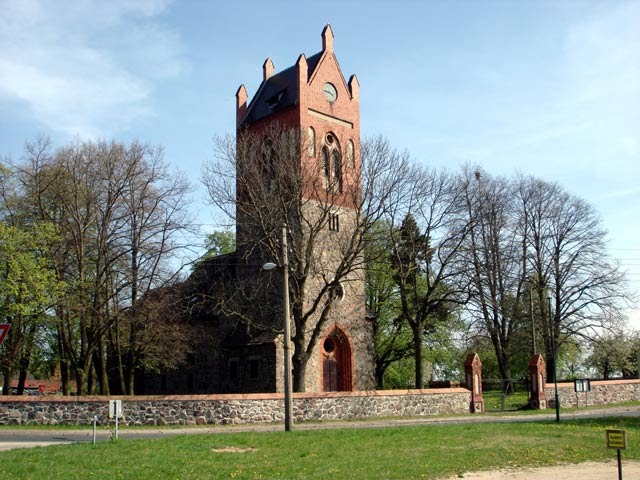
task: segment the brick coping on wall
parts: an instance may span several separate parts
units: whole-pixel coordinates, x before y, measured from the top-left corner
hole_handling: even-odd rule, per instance
[[[110,396],[64,396],[60,395],[46,396],[32,396],[0,395],[0,403],[14,402],[18,401],[26,403],[43,402],[94,402],[107,401],[111,399],[117,399],[129,401],[221,401],[248,400],[271,400],[283,398],[283,393],[256,393],[254,394],[213,394],[191,395],[147,395],[125,396],[118,395]],[[446,388],[387,390],[354,391],[350,392],[298,393],[293,394],[294,399],[357,397],[401,396],[446,394],[461,393],[469,393],[468,389],[461,387]],[[591,380],[591,386],[636,384],[640,384],[640,379],[620,379],[616,380]],[[574,383],[569,382],[558,383],[558,389],[574,389]],[[546,389],[553,389],[555,385],[551,382],[546,384]]]
[[[60,395],[48,396],[34,396],[0,395],[0,403],[20,401],[25,403],[46,402],[97,402],[115,399],[126,401],[138,401],[142,402],[149,401],[218,401],[251,400],[271,400],[283,398],[283,393],[256,393],[254,394],[224,394],[182,395],[147,395],[125,396],[118,395],[110,396],[64,396]],[[460,387],[442,388],[424,389],[356,391],[348,392],[298,393],[293,394],[294,399],[357,397],[407,396],[465,393],[469,393],[468,389]]]
[[[614,380],[591,380],[590,383],[591,387],[598,386],[616,385],[635,384],[640,384],[640,379],[616,379]],[[558,389],[569,388],[574,389],[574,382],[563,382],[557,384]],[[554,389],[554,383],[552,382],[546,382],[546,389]]]

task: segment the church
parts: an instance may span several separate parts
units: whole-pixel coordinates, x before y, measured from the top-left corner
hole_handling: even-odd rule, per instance
[[[203,260],[186,280],[172,292],[184,321],[194,331],[193,350],[181,369],[144,377],[144,394],[283,392],[284,386],[284,349],[283,334],[284,302],[289,298],[291,331],[293,384],[296,391],[318,392],[374,389],[374,359],[373,326],[365,307],[365,279],[363,255],[363,234],[359,228],[361,192],[359,84],[355,75],[345,80],[334,52],[334,35],[330,24],[322,30],[322,51],[310,56],[300,55],[294,65],[277,72],[270,57],[264,62],[262,82],[251,100],[243,84],[236,90],[235,196],[236,252]]]

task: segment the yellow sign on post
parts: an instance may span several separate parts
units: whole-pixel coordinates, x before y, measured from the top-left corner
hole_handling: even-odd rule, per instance
[[[626,432],[623,430],[607,430],[606,432],[607,444],[607,448],[612,449],[622,450],[626,449]]]

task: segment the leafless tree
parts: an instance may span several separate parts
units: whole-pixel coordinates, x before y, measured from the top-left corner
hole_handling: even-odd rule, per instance
[[[559,185],[531,177],[520,177],[518,181],[517,195],[521,208],[521,217],[526,220],[527,239],[526,244],[528,269],[539,311],[547,361],[548,378],[553,379],[552,333],[556,352],[567,337],[593,338],[598,329],[613,327],[622,317],[622,310],[630,299],[625,283],[625,277],[608,253],[606,246],[606,232],[599,217],[592,206],[583,200],[563,190]],[[547,297],[551,298],[551,313],[547,309]]]
[[[463,197],[456,177],[448,173],[421,168],[414,166],[404,201],[395,204],[397,208],[390,216],[390,220],[387,224],[393,226],[387,234],[392,243],[392,255],[391,262],[394,267],[396,284],[401,300],[401,318],[410,325],[413,335],[413,349],[415,357],[415,386],[419,389],[424,387],[424,372],[423,365],[425,336],[434,333],[437,323],[446,322],[453,310],[467,301],[469,295],[464,273],[468,267],[459,254],[469,231],[469,222],[465,219]]]
[[[622,274],[615,263],[607,256],[605,243],[606,233],[592,206],[563,190],[560,186],[531,177],[504,178],[491,176],[479,168],[466,167],[462,174],[469,220],[473,226],[464,251],[469,263],[473,288],[469,305],[470,319],[481,320],[475,325],[491,339],[496,354],[499,370],[508,390],[511,377],[511,359],[514,337],[526,329],[536,330],[543,340],[549,378],[553,380],[553,352],[567,340],[582,336],[588,337],[620,318],[621,308],[628,298]]]
[[[480,332],[486,332],[491,341],[496,355],[499,371],[506,390],[510,390],[512,341],[521,322],[526,280],[522,247],[523,241],[518,215],[514,208],[514,195],[512,183],[506,179],[493,177],[480,169],[467,166],[463,170],[461,177],[468,217],[471,227],[463,252],[469,267],[470,288],[470,300],[468,309]]]
[[[214,156],[204,167],[203,178],[211,203],[223,211],[229,220],[237,225],[238,254],[249,264],[257,265],[266,260],[280,259],[279,233],[285,223],[288,227],[291,314],[293,323],[293,381],[295,391],[304,390],[306,366],[312,351],[319,339],[342,288],[349,289],[351,284],[362,279],[365,267],[363,251],[365,239],[375,223],[386,215],[408,180],[409,164],[407,156],[392,149],[385,140],[378,138],[362,144],[353,166],[347,166],[339,156],[328,156],[321,161],[307,158],[305,140],[298,130],[273,125],[259,135],[241,132],[237,138],[219,138],[215,141]],[[339,212],[339,230],[333,225]],[[326,247],[331,232],[330,248]]]
[[[92,391],[94,382],[103,394],[109,393],[107,357],[109,332],[113,328],[123,329],[121,310],[133,306],[147,292],[164,284],[173,275],[166,263],[177,247],[177,235],[188,227],[184,198],[190,187],[183,178],[168,171],[161,150],[134,142],[128,146],[115,142],[84,143],[76,141],[50,154],[48,142],[39,139],[27,147],[25,160],[16,167],[16,174],[22,183],[24,194],[22,211],[37,221],[47,221],[57,226],[60,241],[51,252],[58,277],[66,283],[66,293],[56,306],[58,339],[65,393],[69,392],[68,371],[73,368],[79,393]],[[131,393],[135,358],[130,353],[128,361],[128,380],[121,378],[120,383]],[[141,327],[137,323],[131,330],[129,321],[126,328],[134,340]],[[120,344],[116,344],[110,349],[118,353]],[[121,335],[110,336],[117,341]]]

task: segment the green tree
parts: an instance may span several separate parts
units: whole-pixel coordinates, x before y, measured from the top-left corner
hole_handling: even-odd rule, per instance
[[[412,174],[413,182],[406,209],[399,228],[390,230],[389,235],[393,242],[392,263],[395,270],[395,279],[400,297],[402,319],[410,325],[413,337],[415,366],[415,387],[421,389],[424,385],[424,353],[425,337],[433,334],[441,323],[448,323],[453,311],[466,302],[469,294],[464,274],[469,265],[460,261],[459,252],[468,233],[468,224],[461,220],[462,209],[461,194],[456,178],[447,173],[417,169]]]
[[[205,241],[205,254],[199,259],[201,260],[222,255],[233,253],[236,249],[236,237],[234,231],[227,229],[222,229],[207,234]]]
[[[381,225],[373,228],[365,245],[365,258],[367,267],[366,276],[366,302],[368,311],[373,321],[375,352],[375,373],[377,389],[385,388],[385,372],[393,364],[412,355],[413,345],[411,330],[407,322],[402,319],[399,293],[395,281],[395,272],[391,264],[391,257],[389,253],[392,247],[392,243],[387,235],[388,226]]]
[[[146,293],[174,280],[176,267],[169,261],[184,247],[179,240],[188,229],[187,196],[190,187],[181,174],[169,171],[161,148],[134,142],[128,145],[116,142],[73,142],[53,152],[47,139],[41,137],[27,144],[24,160],[5,169],[11,174],[12,190],[3,189],[4,208],[24,224],[49,223],[56,226],[58,237],[50,250],[49,260],[58,278],[65,282],[65,291],[52,308],[57,317],[56,330],[57,350],[60,362],[64,394],[70,393],[70,379],[73,371],[79,394],[98,391],[103,394],[110,394],[109,370],[119,378],[113,382],[121,392],[133,393],[133,381],[143,343],[145,322],[123,312],[133,308]]]
[[[55,236],[55,230],[51,225],[37,224],[24,229],[0,222],[0,322],[11,324],[11,329],[0,351],[0,364],[4,377],[4,393],[9,394],[11,380],[15,372],[19,372],[18,394],[22,393],[27,374],[34,352],[37,347],[36,342],[45,327],[52,322],[50,318],[51,309],[62,290],[63,285],[57,278],[50,264],[49,248]]]
[[[623,373],[637,368],[637,365],[633,365],[634,355],[634,340],[628,336],[623,332],[617,333],[606,333],[593,340],[591,346],[591,353],[587,359],[587,363],[590,367],[594,368],[598,375],[605,379],[623,375]]]

